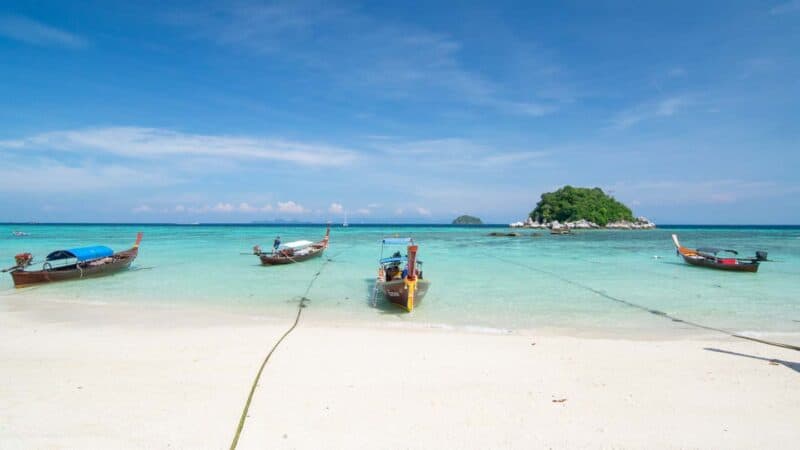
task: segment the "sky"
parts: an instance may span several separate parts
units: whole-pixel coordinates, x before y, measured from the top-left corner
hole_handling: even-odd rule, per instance
[[[0,221],[117,222],[245,222],[267,220],[378,222],[448,222],[460,214],[474,214],[493,224],[525,219],[543,193],[565,185],[599,187],[657,223],[799,224],[800,215],[800,0],[629,2],[333,2],[327,1],[125,2],[77,1],[10,1],[0,3]]]

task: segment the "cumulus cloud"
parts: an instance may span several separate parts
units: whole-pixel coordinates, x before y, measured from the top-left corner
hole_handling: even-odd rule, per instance
[[[301,205],[290,200],[286,202],[277,202],[278,208],[276,209],[280,212],[294,214],[299,214],[304,213],[309,211]]]
[[[182,213],[200,214],[205,213],[251,213],[268,212],[273,211],[272,205],[268,204],[261,206],[252,205],[246,202],[242,202],[238,204],[227,202],[217,202],[219,203],[196,206],[186,206],[182,204],[177,205],[171,209],[175,212]]]
[[[329,213],[334,214],[342,214],[344,211],[342,204],[333,202],[330,206],[328,210]]]
[[[272,205],[268,204],[260,207],[252,205],[246,202],[241,202],[238,207],[238,211],[251,213],[258,212],[270,212],[273,210]]]

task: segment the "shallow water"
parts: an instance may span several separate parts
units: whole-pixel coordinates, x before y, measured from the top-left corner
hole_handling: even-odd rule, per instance
[[[398,324],[465,328],[479,330],[504,330],[556,328],[624,332],[679,333],[689,327],[613,300],[625,301],[687,320],[736,331],[800,333],[800,227],[752,228],[670,227],[649,231],[587,231],[568,236],[551,236],[545,232],[521,231],[526,236],[514,238],[490,237],[486,234],[503,228],[432,226],[354,226],[332,229],[331,245],[323,258],[290,266],[264,267],[249,252],[256,243],[268,248],[277,234],[286,242],[297,239],[320,240],[325,226],[219,225],[0,225],[0,260],[11,266],[14,254],[29,250],[40,259],[53,249],[102,244],[120,250],[130,247],[138,230],[145,232],[140,255],[131,270],[111,277],[53,284],[15,290],[7,273],[0,282],[0,298],[101,303],[192,305],[258,312],[265,315],[280,314],[293,310],[316,273],[322,270],[308,294],[315,319],[349,321],[381,325]],[[425,277],[433,283],[420,308],[406,315],[380,299],[376,308],[370,304],[382,236],[413,236],[419,245]],[[688,266],[677,257],[669,236],[676,231],[684,245],[734,248],[748,256],[763,248],[775,262],[765,263],[757,274],[729,273]],[[13,237],[11,230],[27,231],[31,236]]]

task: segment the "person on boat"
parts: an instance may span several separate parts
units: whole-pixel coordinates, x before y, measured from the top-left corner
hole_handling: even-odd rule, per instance
[[[390,265],[386,270],[386,280],[389,281],[394,280],[396,277],[400,272],[399,267],[395,265]]]
[[[276,252],[277,252],[279,247],[281,244],[280,236],[277,236],[273,243],[273,251]]]

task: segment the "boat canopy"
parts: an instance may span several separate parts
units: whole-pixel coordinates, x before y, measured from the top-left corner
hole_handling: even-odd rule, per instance
[[[313,244],[313,242],[306,240],[297,240],[299,241],[295,241],[284,244],[280,247],[285,248],[297,249],[309,246]]]
[[[111,248],[104,246],[92,246],[90,247],[86,247],[54,251],[47,255],[46,260],[50,261],[74,258],[80,261],[87,261],[111,256],[115,253]]]
[[[385,245],[405,245],[410,244],[413,242],[412,238],[384,238],[381,242]]]
[[[407,261],[407,257],[406,256],[398,257],[394,256],[396,257],[390,257],[384,258],[380,260],[380,264],[401,263]]]
[[[380,264],[385,265],[385,264],[398,263],[402,263],[407,261],[407,256],[402,256],[400,257],[395,256],[391,257],[383,258],[380,260]],[[415,261],[419,264],[422,264],[422,261],[419,260]]]

